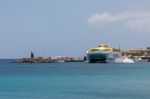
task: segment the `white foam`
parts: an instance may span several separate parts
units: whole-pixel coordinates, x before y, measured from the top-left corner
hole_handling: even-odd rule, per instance
[[[123,58],[123,63],[133,63],[135,62],[131,59],[125,58],[124,60]]]

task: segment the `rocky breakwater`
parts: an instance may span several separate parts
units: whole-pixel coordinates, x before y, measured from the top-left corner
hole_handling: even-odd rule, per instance
[[[40,57],[36,57],[38,58],[27,58],[17,59],[14,61],[12,62],[15,63],[51,63],[52,61],[51,57],[46,58]]]
[[[57,56],[55,57],[51,57],[45,58],[41,57],[33,58],[25,58],[17,59],[14,61],[12,62],[15,63],[48,63],[61,62],[82,62],[85,60],[81,57],[77,58],[69,57],[61,56]]]

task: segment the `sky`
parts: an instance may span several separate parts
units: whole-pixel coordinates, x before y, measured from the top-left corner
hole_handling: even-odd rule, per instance
[[[29,57],[32,50],[38,58],[39,55],[44,57],[53,56],[71,56],[75,57],[84,55],[89,48],[95,47],[102,43],[106,43],[112,47],[116,47],[120,45],[122,49],[134,48],[138,48],[150,46],[150,0],[0,0],[0,58],[16,58]]]

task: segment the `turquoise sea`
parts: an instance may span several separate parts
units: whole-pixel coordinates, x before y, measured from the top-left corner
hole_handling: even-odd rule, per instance
[[[0,60],[0,99],[150,99],[150,63],[146,63],[124,64],[101,64],[97,63],[93,64],[81,62],[77,63],[65,63],[33,64],[25,64],[9,63],[13,60]]]

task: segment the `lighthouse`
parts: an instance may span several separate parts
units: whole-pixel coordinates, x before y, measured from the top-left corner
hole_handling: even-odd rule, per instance
[[[34,54],[31,50],[31,58],[34,58]]]

